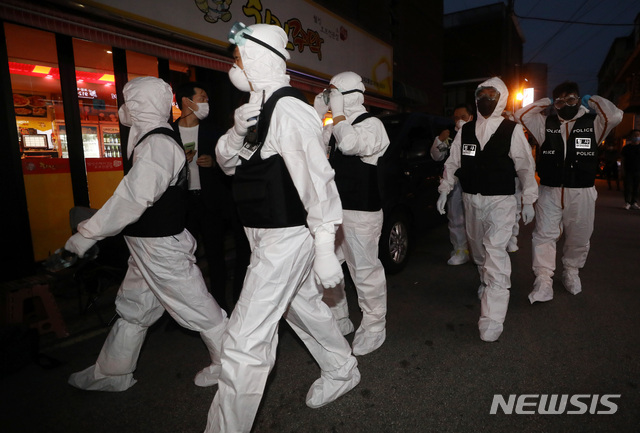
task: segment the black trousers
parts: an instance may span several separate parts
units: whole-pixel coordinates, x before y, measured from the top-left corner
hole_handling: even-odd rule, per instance
[[[250,256],[249,244],[232,202],[208,200],[198,191],[189,191],[189,206],[187,216],[187,228],[197,241],[203,244],[208,271],[210,292],[219,305],[228,313],[239,297]],[[232,303],[228,301],[227,290],[228,270],[226,241],[228,233],[232,234],[235,254],[232,258],[234,280],[232,294]]]
[[[624,192],[625,202],[630,204],[637,203],[639,187],[640,187],[640,171],[634,170],[625,170],[624,175]]]

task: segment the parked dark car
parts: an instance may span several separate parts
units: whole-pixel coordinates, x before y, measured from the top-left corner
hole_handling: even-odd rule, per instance
[[[393,274],[403,269],[409,258],[416,235],[423,229],[445,222],[447,217],[439,215],[436,209],[438,194],[437,189],[445,161],[435,162],[430,155],[430,149],[435,137],[444,129],[454,130],[454,121],[445,117],[416,112],[380,116],[390,140],[389,147],[378,163],[379,181],[383,204],[384,220],[379,246],[379,257],[387,273]]]

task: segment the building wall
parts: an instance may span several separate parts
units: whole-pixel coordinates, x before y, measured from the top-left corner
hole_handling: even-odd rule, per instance
[[[368,32],[393,46],[394,100],[399,104],[402,111],[422,111],[433,114],[442,113],[443,96],[442,79],[443,35],[442,24],[443,6],[442,1],[398,0],[374,0],[370,1],[354,0],[349,1],[339,0],[318,0],[317,3],[357,25]]]
[[[443,115],[451,115],[455,105],[474,102],[474,91],[478,84],[490,77],[499,76],[509,88],[511,101],[507,107],[510,111],[514,108],[513,98],[515,91],[521,87],[524,75],[522,66],[523,40],[518,28],[507,7],[503,2],[456,12],[444,16],[444,82],[445,98]]]

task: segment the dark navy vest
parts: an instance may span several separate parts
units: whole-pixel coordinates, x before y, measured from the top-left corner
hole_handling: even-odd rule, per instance
[[[378,211],[382,207],[378,184],[377,167],[373,165],[363,162],[359,156],[353,155],[345,155],[336,147],[336,138],[332,134],[329,144],[329,161],[335,172],[335,181],[340,197],[343,209],[347,210],[366,211]],[[364,113],[355,119],[352,125],[357,124],[374,115],[368,113]]]
[[[263,160],[260,155],[261,149],[268,131],[271,117],[277,102],[284,97],[293,97],[307,104],[306,100],[300,91],[292,87],[283,87],[273,93],[263,106],[258,123],[257,142],[253,146],[245,141],[245,147],[251,147],[254,152],[248,160],[241,157],[243,163],[236,168],[233,184],[233,194],[242,223],[245,227],[260,228],[279,228],[306,225],[306,212],[283,159],[280,155],[275,155]]]
[[[455,174],[459,179],[463,192],[471,194],[480,194],[484,196],[507,195],[515,195],[515,179],[516,173],[513,161],[509,156],[512,136],[516,123],[508,120],[504,119],[482,150],[475,134],[475,120],[464,125],[461,130],[461,165]]]
[[[163,237],[177,235],[185,229],[188,194],[188,167],[185,154],[185,163],[179,174],[176,184],[168,187],[161,197],[150,207],[146,209],[138,221],[127,226],[122,232],[125,236],[138,237]],[[168,128],[156,128],[143,136],[136,144],[134,148],[149,136],[153,134],[163,134],[172,138],[183,153],[184,152],[179,134]]]
[[[567,139],[566,150],[566,157],[564,151],[565,147],[561,134],[561,124],[557,114],[547,117],[545,125],[545,139],[537,152],[537,170],[541,185],[553,187],[585,188],[594,186],[598,166],[597,145],[594,128],[595,114],[586,114],[576,120],[572,130]]]

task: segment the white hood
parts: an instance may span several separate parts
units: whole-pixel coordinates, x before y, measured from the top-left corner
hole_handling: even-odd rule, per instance
[[[260,103],[262,99],[262,91],[265,90],[265,98],[269,97],[274,91],[284,86],[288,86],[290,78],[286,73],[286,62],[279,56],[270,50],[248,39],[244,45],[238,46],[244,70],[253,88],[250,97],[250,103]],[[287,59],[291,58],[286,48],[288,41],[287,35],[280,26],[264,24],[256,24],[247,27],[252,30],[251,36],[267,44],[275,49]]]
[[[478,88],[487,87],[494,87],[500,94],[496,107],[490,117],[486,119],[478,112],[477,117],[476,130],[476,134],[482,149],[491,136],[497,129],[504,119],[502,114],[509,100],[509,92],[507,87],[501,79],[497,77],[492,77],[479,85]]]
[[[365,87],[360,76],[354,72],[346,71],[336,75],[330,80],[330,84],[334,85],[339,91],[344,92],[356,89],[365,92]],[[344,112],[347,117],[355,113],[365,112],[366,110],[363,104],[364,102],[364,94],[359,92],[355,92],[343,96],[344,106]]]
[[[158,127],[170,127],[168,121],[171,114],[171,107],[173,96],[172,88],[164,81],[158,78],[152,77],[139,77],[128,82],[123,89],[123,96],[132,122],[127,145],[127,154],[130,157],[139,138],[149,131]]]

